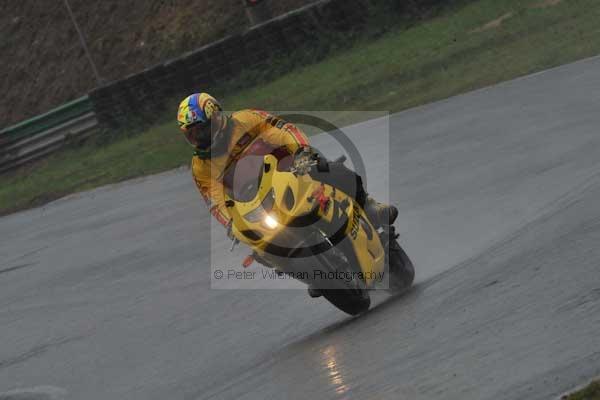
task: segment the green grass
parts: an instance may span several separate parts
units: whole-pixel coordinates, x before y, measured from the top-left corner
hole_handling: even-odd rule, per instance
[[[576,392],[562,397],[562,400],[600,400],[600,380],[596,380],[586,387]]]
[[[339,110],[338,123],[354,122],[355,116],[343,111],[362,110],[377,110],[398,111],[590,56],[600,54],[600,3],[596,0],[564,0],[555,6],[533,7],[544,0],[481,0],[445,9],[435,17],[407,28],[389,32],[376,39],[366,35],[353,43],[352,47],[340,50],[320,63],[298,68],[275,80],[250,88],[233,91],[236,81],[214,90],[228,109],[255,107],[273,110]],[[67,194],[134,177],[163,171],[188,163],[192,151],[180,136],[172,119],[178,103],[173,99],[170,110],[165,110],[165,122],[141,133],[100,146],[92,143],[62,151],[44,160],[0,177],[0,214],[36,205]],[[481,31],[475,30],[508,13],[513,15],[497,27]]]

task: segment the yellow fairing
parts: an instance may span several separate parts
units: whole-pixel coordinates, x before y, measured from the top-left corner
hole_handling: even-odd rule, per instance
[[[381,241],[377,232],[364,214],[364,210],[352,199],[345,193],[338,190],[333,191],[331,187],[326,185],[325,194],[335,199],[336,202],[341,203],[345,201],[349,201],[349,205],[346,211],[348,218],[348,222],[345,233],[353,247],[355,255],[363,273],[365,274],[367,286],[372,286],[374,279],[384,271],[385,254]],[[329,207],[323,218],[330,221],[334,218],[335,207]]]
[[[384,270],[384,250],[378,234],[360,207],[350,196],[328,185],[323,185],[306,175],[297,176],[290,172],[277,171],[277,158],[268,154],[264,159],[263,173],[258,192],[254,199],[248,202],[237,202],[226,196],[226,201],[229,205],[228,210],[233,220],[232,233],[242,242],[248,245],[263,257],[270,257],[264,250],[282,230],[287,229],[286,225],[297,217],[309,214],[317,208],[320,219],[333,225],[337,221],[347,221],[343,231],[345,237],[349,239],[355,256],[366,279],[367,286],[371,287]],[[258,218],[253,222],[244,217],[252,213],[260,213],[262,209],[264,216],[268,215],[278,223],[276,227],[266,225],[264,218]],[[323,207],[312,195],[321,189],[324,198],[328,198],[327,206]],[[263,210],[262,206],[269,195],[274,197],[271,210]],[[290,210],[285,198],[287,190],[292,192],[294,201]],[[250,236],[248,232],[255,232]]]

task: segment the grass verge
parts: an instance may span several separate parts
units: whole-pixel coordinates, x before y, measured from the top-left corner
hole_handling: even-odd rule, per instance
[[[600,380],[596,380],[586,387],[578,391],[568,395],[563,396],[561,399],[564,400],[600,400]]]
[[[247,89],[233,90],[235,83],[212,91],[221,98],[228,109],[255,107],[274,110],[339,110],[339,122],[351,122],[344,111],[373,110],[398,111],[590,56],[600,54],[600,24],[600,3],[596,0],[481,0],[447,8],[433,18],[404,29],[389,32],[377,38],[371,36],[356,40],[351,47],[337,52],[322,62],[297,69],[273,81]],[[0,177],[0,214],[39,205],[67,194],[139,176],[171,169],[188,163],[191,151],[180,137],[172,118],[178,103],[173,100],[170,110],[165,110],[167,121],[143,132],[103,145],[91,142],[59,152],[43,160]]]

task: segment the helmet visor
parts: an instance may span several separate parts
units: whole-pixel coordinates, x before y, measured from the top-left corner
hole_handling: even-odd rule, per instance
[[[209,148],[211,144],[211,124],[209,120],[208,122],[202,123],[197,123],[181,128],[188,143],[194,147],[203,148]]]

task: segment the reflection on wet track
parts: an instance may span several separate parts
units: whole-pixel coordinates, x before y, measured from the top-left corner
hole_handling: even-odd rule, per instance
[[[336,394],[340,395],[340,399],[346,399],[349,397],[344,396],[350,389],[344,378],[342,371],[342,365],[339,365],[336,355],[336,350],[334,346],[330,345],[321,352],[323,362],[332,387],[333,387]]]

